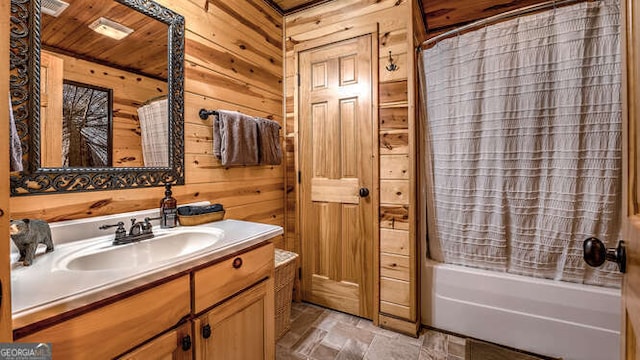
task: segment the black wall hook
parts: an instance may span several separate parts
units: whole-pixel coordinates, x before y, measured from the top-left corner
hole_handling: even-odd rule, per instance
[[[398,70],[398,65],[394,64],[394,59],[392,58],[391,51],[389,51],[389,64],[385,67],[387,71],[393,71],[391,72]]]

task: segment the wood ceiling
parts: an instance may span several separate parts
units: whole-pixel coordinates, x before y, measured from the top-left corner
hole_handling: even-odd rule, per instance
[[[548,1],[549,0],[422,0],[423,8],[423,17],[426,23],[429,35],[434,35],[438,33],[458,27],[465,24],[512,10]]]
[[[162,80],[167,80],[167,55],[168,26],[163,23],[114,1],[74,0],[64,12],[56,18],[50,15],[42,14],[41,40],[43,48],[49,50],[76,57]],[[121,40],[115,40],[95,32],[87,26],[101,16],[135,30],[130,35]]]
[[[330,0],[265,0],[270,3],[275,7],[282,13],[287,14],[301,9],[308,8],[321,3],[327,2]]]
[[[55,18],[46,14],[42,14],[42,40],[43,48],[55,51],[159,79],[167,80],[167,25],[142,14],[114,1],[75,0],[59,17]],[[421,0],[424,19],[429,37],[459,26],[504,12],[542,2],[547,0]],[[135,30],[132,34],[120,41],[114,40],[96,33],[87,26],[101,15]],[[283,13],[287,14],[303,9],[331,1],[346,1],[344,0],[266,0]],[[364,0],[378,3],[383,0]]]
[[[481,19],[496,15],[504,12],[547,1],[549,0],[421,0],[423,12],[423,18],[425,22],[429,36],[436,35],[444,31]],[[281,11],[286,14],[323,3],[330,0],[268,0]],[[368,0],[372,2],[378,2],[382,0]],[[410,1],[408,0],[396,0],[399,1]],[[345,1],[343,0],[332,0],[335,1]]]

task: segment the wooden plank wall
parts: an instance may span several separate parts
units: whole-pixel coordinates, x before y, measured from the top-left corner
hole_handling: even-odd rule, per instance
[[[183,15],[186,23],[185,98],[185,167],[186,185],[173,188],[179,204],[204,200],[222,203],[227,210],[226,218],[243,219],[284,226],[284,166],[265,166],[224,168],[212,154],[212,138],[211,121],[201,121],[197,114],[200,108],[237,110],[251,115],[271,118],[283,124],[283,93],[282,16],[262,0],[185,0],[181,1],[155,0],[159,3]],[[11,197],[11,214],[13,218],[42,218],[50,221],[81,218],[156,207],[165,192],[161,187],[143,189]],[[280,238],[275,245],[284,247]]]
[[[413,91],[413,65],[414,60],[411,8],[416,1],[406,0],[338,0],[285,16],[285,83],[287,183],[286,204],[287,210],[286,229],[287,243],[293,243],[296,250],[300,249],[299,235],[295,220],[296,202],[297,196],[295,191],[296,175],[294,171],[296,164],[295,143],[297,127],[294,112],[294,93],[296,89],[295,59],[294,46],[299,43],[349,31],[354,28],[377,25],[379,33],[379,85],[377,89],[379,98],[380,208],[380,236],[381,246],[386,243],[393,244],[381,256],[381,312],[416,322],[416,281],[408,271],[400,272],[394,270],[401,264],[415,263],[415,248],[411,254],[406,246],[415,243],[414,159],[412,151],[415,137],[413,132],[414,114],[413,96],[409,95],[409,87]],[[389,50],[400,69],[391,73],[384,68],[388,63]]]

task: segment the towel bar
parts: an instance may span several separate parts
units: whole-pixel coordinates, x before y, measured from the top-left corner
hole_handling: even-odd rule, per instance
[[[218,111],[214,110],[211,110],[209,111],[203,108],[204,109],[200,109],[199,114],[199,116],[202,120],[206,120],[210,115],[218,115]]]
[[[199,116],[202,120],[206,120],[211,115],[217,115],[220,113],[216,110],[207,110],[203,108],[199,110]],[[283,127],[279,126],[279,130],[280,129]]]

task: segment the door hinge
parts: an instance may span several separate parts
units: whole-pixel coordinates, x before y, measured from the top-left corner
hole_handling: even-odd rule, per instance
[[[297,77],[298,86],[301,86],[301,80],[300,75],[298,72]]]
[[[297,177],[298,183],[299,185],[301,182],[301,171],[298,171]]]

